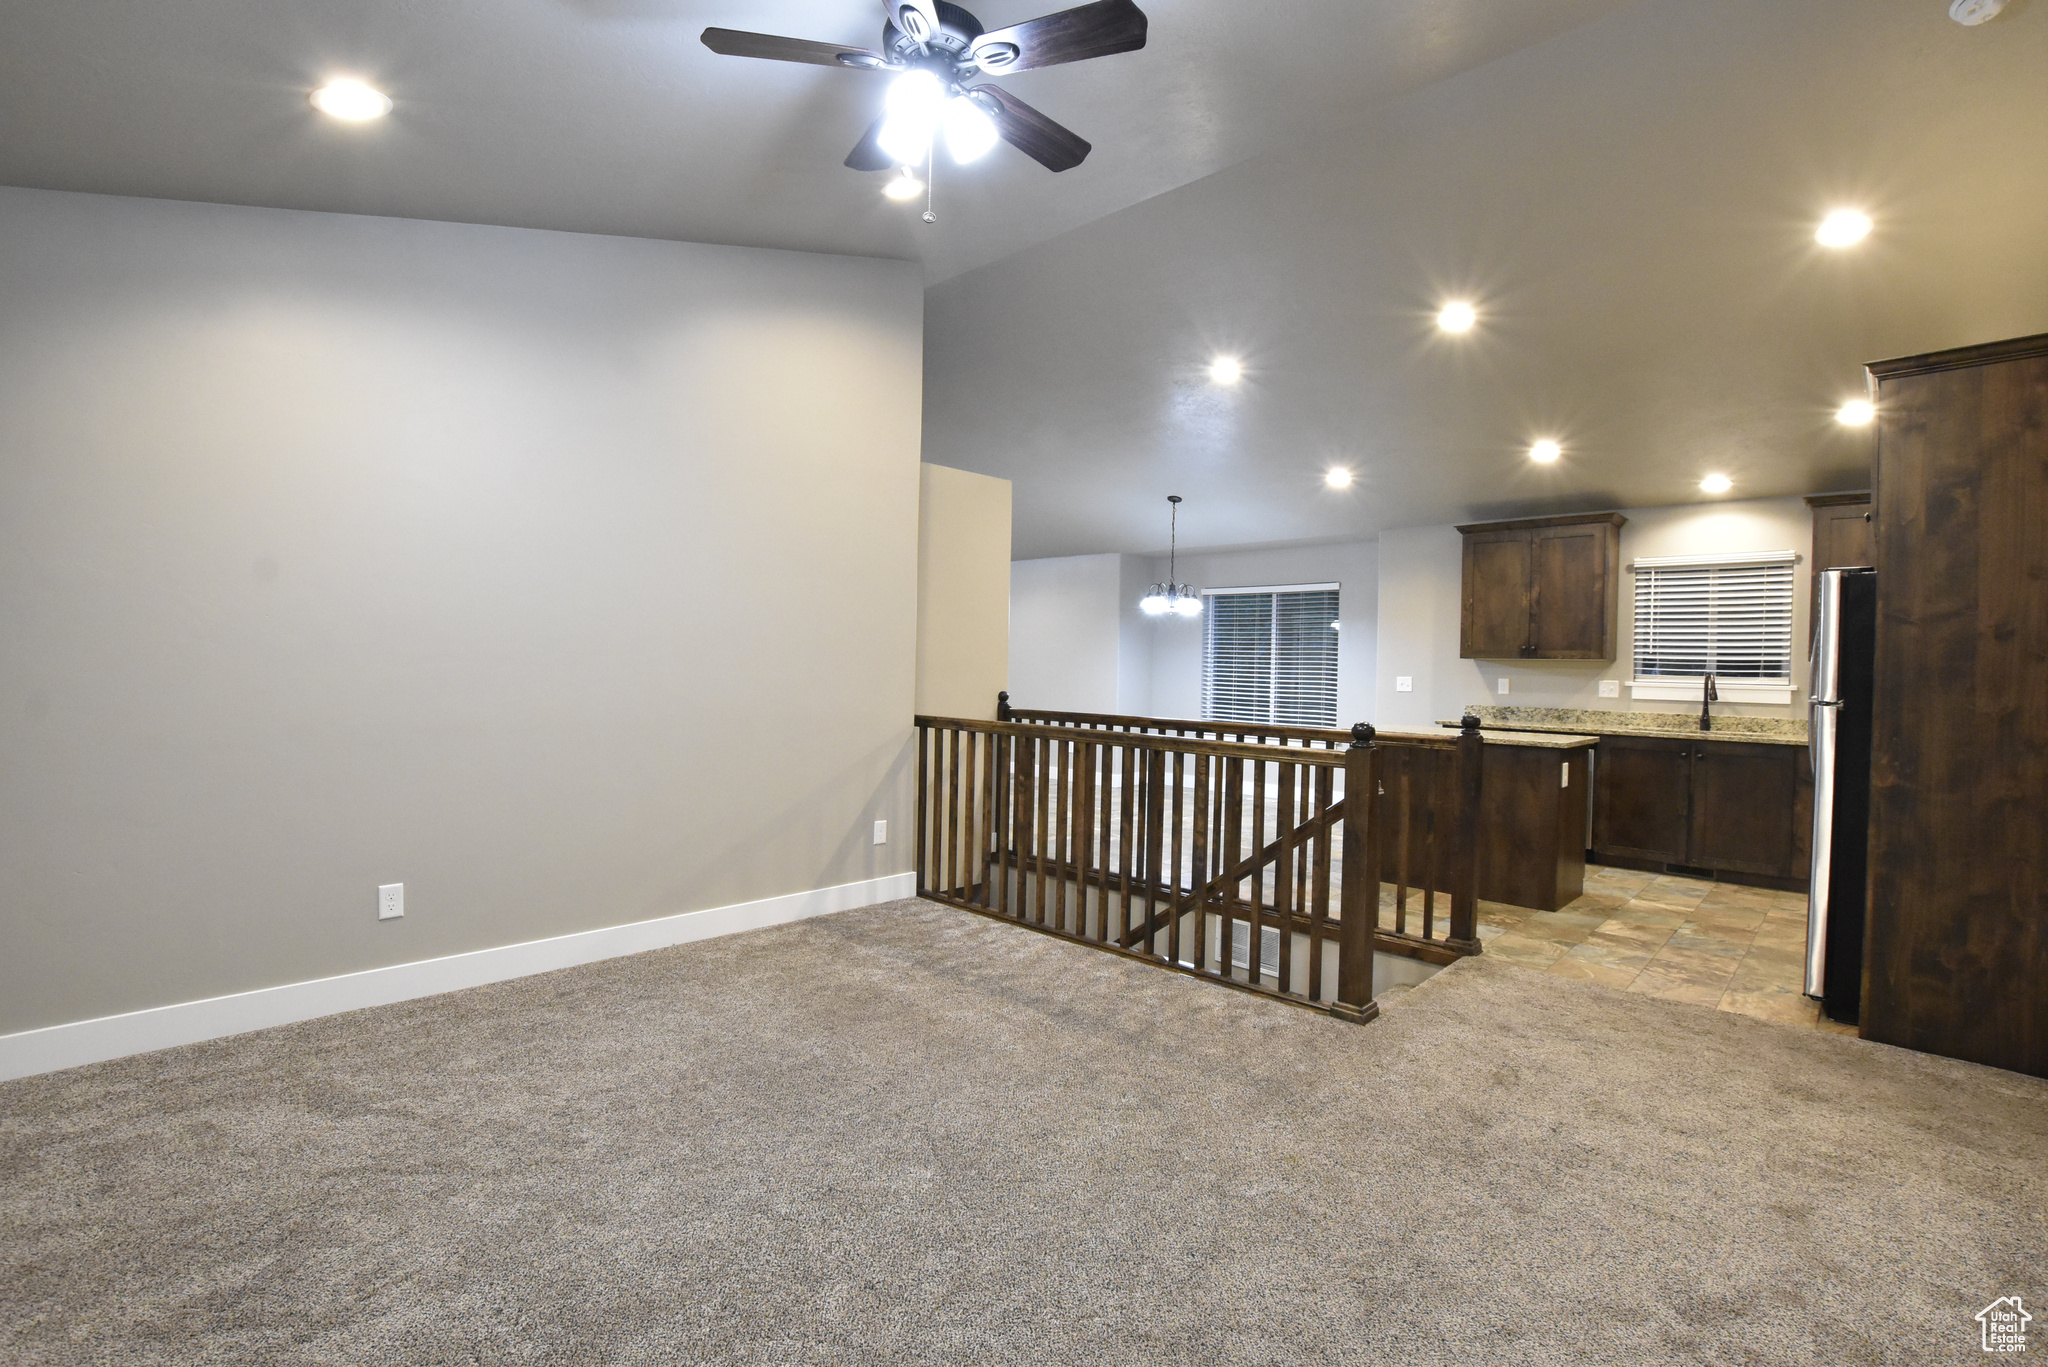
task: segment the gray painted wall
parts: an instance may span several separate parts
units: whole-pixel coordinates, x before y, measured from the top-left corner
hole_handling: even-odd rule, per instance
[[[33,1027],[833,885],[907,869],[909,844],[871,845],[873,817],[904,831],[913,687],[922,292],[905,264],[570,234],[0,189],[0,1031]],[[375,885],[404,881],[407,917],[376,922]]]
[[[1120,709],[1123,623],[1119,606],[1127,556],[1108,554],[1018,561],[1011,564],[1008,688],[1014,705],[1031,709],[1112,712]]]

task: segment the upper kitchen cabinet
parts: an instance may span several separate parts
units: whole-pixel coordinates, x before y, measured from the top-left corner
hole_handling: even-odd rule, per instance
[[[1459,526],[1463,539],[1461,657],[1486,659],[1614,660],[1618,582],[1618,532],[1626,519],[1619,513],[1600,513]]]
[[[1809,496],[1804,500],[1812,511],[1813,531],[1811,571],[1816,575],[1827,568],[1874,567],[1870,492],[1863,491]]]

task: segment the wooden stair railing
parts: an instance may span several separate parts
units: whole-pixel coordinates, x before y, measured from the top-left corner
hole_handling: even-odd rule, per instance
[[[1281,743],[1201,738],[1180,731],[1225,729],[1206,724],[1071,713],[1049,722],[1024,719],[1004,706],[1012,721],[919,717],[916,854],[919,894],[1149,962],[1362,1021],[1378,1013],[1370,991],[1374,948],[1445,962],[1479,949],[1474,935],[1479,738],[1475,722],[1461,736],[1383,742],[1369,726],[1288,737],[1262,732]],[[1419,920],[1409,925],[1410,891],[1422,894]],[[1382,888],[1382,870],[1394,873],[1391,903]],[[1451,899],[1448,918],[1435,910],[1444,894]]]

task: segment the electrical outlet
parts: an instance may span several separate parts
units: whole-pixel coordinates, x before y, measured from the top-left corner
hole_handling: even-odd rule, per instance
[[[404,917],[404,888],[402,882],[386,885],[380,885],[378,889],[378,920],[386,920]]]
[[[1507,677],[1500,677],[1497,681],[1497,693],[1500,695],[1508,695],[1510,692],[1510,679]]]
[[[1620,680],[1600,680],[1598,690],[1599,696],[1605,698],[1618,698],[1620,694]]]
[[[887,843],[887,820],[876,820],[873,824],[873,845],[883,845]]]
[[[1413,691],[1413,676],[1397,676],[1395,685],[1396,691],[1405,693]]]
[[[1571,767],[1569,761],[1565,761],[1561,763],[1561,789],[1569,789],[1570,781],[1570,771]]]

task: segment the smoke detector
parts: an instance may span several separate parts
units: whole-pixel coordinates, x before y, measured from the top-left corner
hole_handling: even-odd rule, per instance
[[[1961,24],[1971,26],[1982,24],[1995,17],[2006,7],[2008,0],[1951,0],[1948,12],[1951,18]]]

